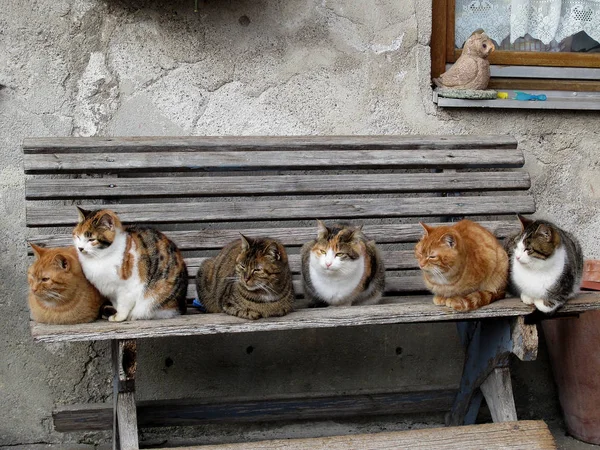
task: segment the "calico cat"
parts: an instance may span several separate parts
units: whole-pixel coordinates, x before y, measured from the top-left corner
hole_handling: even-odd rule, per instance
[[[201,265],[197,274],[197,290],[198,298],[208,313],[224,312],[231,315],[254,320],[262,317],[283,316],[292,310],[294,297],[291,272],[289,268],[287,255],[283,245],[274,239],[264,238],[251,239],[242,235],[240,240],[233,241],[224,247],[216,257],[205,260]]]
[[[99,318],[99,312],[104,300],[96,288],[85,278],[74,247],[47,249],[31,244],[36,259],[28,270],[29,295],[28,302],[32,319],[37,322],[49,324],[71,324],[91,322]]]
[[[100,292],[109,299],[116,310],[115,314],[109,317],[109,321],[118,321],[142,319],[170,318],[186,312],[186,297],[188,281],[186,267],[182,256],[175,244],[159,231],[150,228],[135,226],[124,227],[116,214],[109,210],[87,211],[78,207],[79,215],[79,222],[73,230],[74,243],[85,275]]]
[[[520,233],[505,240],[505,248],[509,254],[510,264],[509,291],[519,296],[525,304],[534,304],[537,309],[545,313],[553,313],[578,292],[582,277],[584,264],[582,250],[576,239],[570,234],[562,230],[550,222],[542,220],[530,220],[518,215],[522,229]]]
[[[311,306],[329,305],[340,306],[375,304],[380,301],[385,285],[385,270],[383,261],[374,241],[369,241],[362,232],[361,228],[338,224],[329,228],[321,221],[317,220],[318,230],[316,239],[305,244],[301,251],[303,284],[305,297],[311,302]]]
[[[415,248],[415,254],[422,272],[426,287],[435,294],[433,300],[436,305],[445,305],[459,311],[473,310],[490,303],[505,296],[508,268],[508,255],[493,234],[478,224],[465,219],[453,225],[434,227],[420,223],[426,232]]]

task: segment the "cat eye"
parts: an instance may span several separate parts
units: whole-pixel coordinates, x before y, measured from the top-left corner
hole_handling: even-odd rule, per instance
[[[326,254],[326,251],[321,249],[320,251],[319,249],[319,254],[323,254],[322,255]]]
[[[48,277],[43,277],[42,280],[42,282],[46,282],[50,280],[50,278]]]
[[[334,256],[339,257],[345,257],[346,255],[346,253],[339,252]]]

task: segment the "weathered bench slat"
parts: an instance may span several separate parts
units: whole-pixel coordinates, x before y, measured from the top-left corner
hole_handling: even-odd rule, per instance
[[[330,419],[340,417],[391,414],[407,414],[440,412],[449,410],[457,391],[456,386],[443,386],[420,391],[398,392],[346,393],[342,395],[289,395],[284,397],[252,399],[244,398],[240,399],[230,398],[141,401],[137,403],[138,428],[149,427],[160,427],[180,425],[200,425],[210,423],[262,422],[266,421]],[[112,409],[110,405],[100,403],[60,406],[53,412],[55,430],[61,432],[107,430],[112,429]]]
[[[387,296],[394,295],[405,295],[409,293],[422,292],[427,291],[420,273],[413,271],[419,275],[399,276],[391,276],[387,273],[384,294]],[[293,286],[296,297],[303,295],[303,286],[299,275],[295,275],[293,281]],[[197,297],[195,281],[192,277],[188,286],[187,297],[189,299],[193,299]]]
[[[312,200],[291,200],[212,202],[125,204],[110,205],[111,209],[116,212],[124,223],[140,222],[147,223],[174,223],[218,221],[223,222],[250,220],[254,221],[304,219],[342,219],[426,216],[452,215],[460,212],[460,215],[511,214],[516,210],[526,214],[535,212],[535,202],[530,196],[508,196],[437,197],[417,198],[406,198],[342,199],[336,198]],[[27,208],[27,222],[29,226],[71,226],[76,223],[77,215],[74,207],[46,207],[32,206]],[[81,205],[85,208],[96,209],[95,205]]]
[[[414,250],[400,250],[398,251],[383,251],[381,252],[386,270],[418,269],[418,264],[414,256]],[[195,275],[201,263],[209,257],[190,257],[192,258],[185,258],[188,270],[191,276]],[[299,254],[290,254],[288,257],[290,269],[295,274],[300,273],[301,269],[301,258]]]
[[[382,324],[435,322],[473,320],[500,317],[514,317],[526,315],[533,311],[533,307],[525,304],[516,298],[503,299],[476,310],[467,312],[457,312],[449,308],[437,306],[432,303],[430,295],[389,298],[396,303],[360,307],[360,314],[357,314],[357,307],[335,307],[298,310],[283,317],[262,319],[254,322],[223,314],[197,314],[180,316],[172,319],[154,320],[144,320],[118,323],[106,321],[97,321],[92,323],[66,326],[29,323],[34,340],[44,342],[62,342],[96,340],[129,339],[169,336],[201,335],[313,328],[325,328]],[[597,309],[600,296],[599,292],[586,292],[571,300],[559,311],[558,315],[567,315]]]
[[[325,437],[321,438],[287,439],[231,444],[179,447],[179,450],[315,450],[319,449],[336,450],[395,450],[399,449],[446,450],[512,450],[545,450],[556,449],[556,443],[546,424],[542,421],[518,421],[444,428],[432,428],[404,431]]]
[[[239,239],[240,233],[244,233],[251,237],[264,237],[269,236],[280,240],[287,246],[295,247],[300,246],[316,237],[316,223],[314,227],[264,228],[247,228],[221,229],[207,228],[190,231],[164,231],[182,250],[215,250],[220,248],[235,239]],[[386,244],[409,243],[418,241],[423,235],[423,228],[417,223],[409,224],[367,224],[362,228],[366,235],[380,244]],[[515,233],[519,230],[518,221],[513,220],[500,221],[484,221],[478,222],[494,233],[499,239]],[[29,242],[49,247],[69,246],[73,243],[71,234],[57,234],[53,235],[35,235],[28,238]],[[432,223],[432,225],[441,225],[441,223]],[[114,205],[107,205],[111,209]]]
[[[25,154],[64,152],[100,152],[116,148],[128,152],[177,151],[210,149],[231,150],[304,150],[308,149],[333,150],[396,149],[473,149],[485,148],[508,149],[517,148],[517,140],[509,135],[465,136],[446,135],[438,136],[411,136],[386,135],[382,136],[239,136],[139,137],[97,137],[85,138],[69,137],[65,138],[45,137],[24,139],[22,147]]]
[[[113,173],[130,172],[187,171],[292,170],[325,169],[329,170],[368,169],[449,168],[477,168],[522,167],[524,163],[523,153],[518,149],[495,150],[474,150],[432,150],[425,152],[410,150],[387,150],[332,152],[324,151],[281,151],[276,153],[268,151],[190,152],[140,153],[60,153],[28,155],[24,158],[25,173],[32,174],[74,173],[78,172],[95,173]]]
[[[390,298],[394,303],[360,307],[360,313],[356,314],[359,307],[335,307],[298,310],[283,317],[262,319],[254,322],[223,314],[193,314],[180,316],[172,319],[152,320],[143,320],[117,323],[106,321],[97,321],[93,323],[66,326],[30,323],[32,335],[36,341],[49,342],[61,342],[95,340],[131,339],[154,337],[219,334],[314,328],[325,328],[382,324],[416,323],[482,319],[493,317],[514,317],[529,314],[534,309],[517,299],[505,299],[473,311],[461,313],[445,307],[441,307],[433,304],[430,295]]]
[[[224,196],[249,195],[249,192],[259,195],[313,194],[329,194],[333,188],[339,194],[422,192],[512,190],[525,190],[530,188],[530,176],[525,172],[470,172],[468,173],[407,173],[400,177],[396,174],[296,175],[268,176],[204,177],[108,178],[64,179],[33,179],[28,182],[26,188],[26,198],[30,200],[57,199],[84,199],[135,198],[199,196]]]

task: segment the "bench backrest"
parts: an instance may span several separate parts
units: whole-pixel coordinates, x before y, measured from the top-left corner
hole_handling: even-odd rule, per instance
[[[460,217],[469,217],[481,222],[500,238],[518,229],[515,213],[529,214],[535,211],[534,201],[527,191],[530,186],[529,175],[522,169],[524,158],[514,139],[507,136],[363,136],[329,137],[304,137],[68,138],[44,138],[26,139],[23,144],[26,185],[28,241],[49,247],[71,245],[71,229],[77,221],[76,203],[88,209],[109,208],[118,213],[124,223],[148,224],[165,231],[184,252],[192,281],[202,259],[212,255],[242,232],[251,237],[268,236],[280,239],[288,249],[297,294],[301,295],[299,247],[316,236],[316,217],[328,223],[342,221],[364,225],[364,233],[382,247],[387,272],[386,295],[418,293],[425,291],[413,253],[413,245],[423,234],[418,222],[441,223]],[[188,292],[190,299],[196,297],[193,281]]]

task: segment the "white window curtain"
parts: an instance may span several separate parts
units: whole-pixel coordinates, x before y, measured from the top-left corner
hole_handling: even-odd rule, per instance
[[[456,0],[455,46],[460,48],[471,33],[479,28],[483,28],[492,39],[499,43],[508,37],[512,45],[518,38],[528,35],[547,45],[554,41],[558,43],[566,38],[584,30],[593,39],[600,42],[600,0]]]

